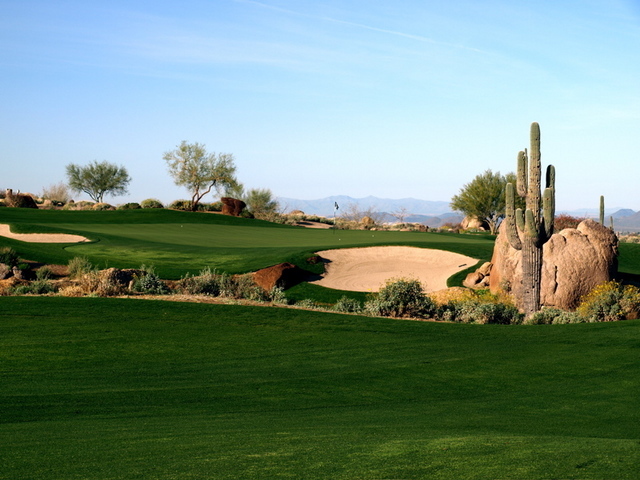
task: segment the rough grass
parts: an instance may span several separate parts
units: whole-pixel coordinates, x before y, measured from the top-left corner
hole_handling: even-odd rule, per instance
[[[0,453],[0,479],[95,479],[255,479],[276,478],[333,479],[566,479],[636,478],[640,454],[640,355],[640,321],[528,327],[456,325],[369,318],[282,309],[97,298],[36,298],[0,297]]]

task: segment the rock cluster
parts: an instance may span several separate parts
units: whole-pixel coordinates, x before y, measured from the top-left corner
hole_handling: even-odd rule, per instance
[[[37,209],[38,207],[34,199],[31,195],[27,194],[14,194],[12,189],[7,189],[5,196],[5,202],[8,207],[21,208],[33,208]]]
[[[613,278],[617,271],[618,239],[613,231],[590,219],[581,222],[577,228],[568,228],[554,234],[543,247],[543,258],[541,288],[541,305],[555,307],[567,310],[575,309],[583,296],[590,292],[596,286]],[[494,249],[489,284],[492,292],[505,291],[512,294],[516,301],[522,297],[522,279],[521,252],[511,248],[506,236],[506,226],[504,221],[499,230]]]
[[[493,264],[489,262],[485,262],[483,265],[474,272],[468,274],[463,282],[463,286],[474,289],[489,288],[490,276]]]

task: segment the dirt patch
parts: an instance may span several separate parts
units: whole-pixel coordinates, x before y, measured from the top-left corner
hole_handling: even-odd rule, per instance
[[[423,285],[425,292],[430,292],[448,288],[446,282],[449,277],[458,272],[476,264],[478,260],[456,253],[439,250],[399,246],[389,246],[330,250],[317,252],[326,262],[326,272],[321,279],[311,282],[326,287],[335,289],[366,292],[377,292],[386,281],[395,278],[403,278],[418,279]]]
[[[83,236],[68,234],[40,234],[42,233],[24,234],[12,233],[10,230],[10,226],[5,224],[0,224],[0,235],[11,239],[33,243],[71,243],[88,242],[89,240]]]

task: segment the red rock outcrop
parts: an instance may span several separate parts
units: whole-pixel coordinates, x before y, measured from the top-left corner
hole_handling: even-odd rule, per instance
[[[253,276],[254,282],[267,291],[271,291],[275,287],[287,289],[299,283],[303,280],[303,271],[296,266],[290,263],[282,263],[277,265],[254,272]]]
[[[239,217],[241,213],[244,209],[246,207],[246,203],[241,200],[236,199],[229,197],[224,197],[220,199],[223,204],[222,210],[222,214]]]

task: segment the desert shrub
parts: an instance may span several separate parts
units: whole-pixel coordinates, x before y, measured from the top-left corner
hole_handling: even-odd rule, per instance
[[[596,287],[588,294],[584,297],[576,311],[589,322],[600,322],[613,321],[638,318],[640,314],[640,289],[632,285],[624,285],[615,281],[608,281]]]
[[[363,311],[363,307],[360,301],[346,296],[342,296],[336,303],[333,308],[333,310],[343,313],[359,313]]]
[[[140,204],[141,208],[145,209],[154,208],[164,208],[163,204],[158,200],[153,198],[143,200]]]
[[[5,247],[0,250],[0,263],[4,264],[10,267],[17,266],[19,262],[19,255],[13,248],[9,247]]]
[[[295,303],[296,306],[300,308],[311,309],[318,309],[319,307],[317,303],[311,299],[309,299],[305,298],[300,300]]]
[[[36,272],[36,279],[41,281],[44,280],[48,280],[52,278],[53,274],[51,268],[45,265],[45,266],[40,267]]]
[[[583,218],[574,217],[566,214],[562,214],[555,217],[554,222],[554,230],[558,232],[566,228],[576,228],[583,219]]]
[[[101,202],[99,203],[95,203],[91,208],[96,211],[104,211],[115,210],[115,207],[107,203]]]
[[[140,204],[135,202],[128,202],[130,203],[125,203],[118,206],[117,209],[120,210],[129,210],[140,209],[142,208]]]
[[[68,261],[68,274],[70,278],[75,279],[79,278],[95,270],[95,268],[89,261],[86,257],[75,257]]]
[[[623,235],[618,237],[620,242],[623,243],[640,243],[640,237],[639,235],[634,233],[634,234]]]
[[[548,325],[553,323],[556,318],[564,313],[564,311],[560,309],[551,307],[549,308],[544,308],[535,313],[528,318],[523,321],[523,324],[530,325],[539,325],[544,324]]]
[[[176,200],[170,204],[168,208],[171,209],[186,211],[191,211],[191,201],[187,200]]]
[[[219,296],[221,294],[222,284],[224,280],[221,275],[212,270],[208,267],[207,267],[201,271],[198,276],[192,276],[188,274],[179,281],[177,285],[179,291],[186,294],[197,295]]]
[[[559,324],[565,324],[582,323],[586,322],[586,319],[576,312],[564,311],[559,314],[552,320],[552,324],[556,325]]]
[[[58,206],[62,206],[67,203],[70,199],[70,195],[68,187],[65,183],[59,181],[59,183],[51,185],[48,187],[43,188],[42,192],[41,197],[46,200],[50,200],[54,205]]]
[[[269,293],[270,300],[275,304],[282,305],[288,305],[288,300],[286,296],[285,291],[282,287],[274,287]]]
[[[213,203],[199,203],[197,207],[197,211],[208,212],[218,212],[222,210],[222,203],[220,202],[215,202]]]
[[[419,281],[407,279],[397,279],[388,281],[382,289],[365,303],[365,310],[368,314],[378,316],[405,317],[420,317],[425,318],[433,315],[436,311],[435,305],[430,298],[425,295]]]
[[[476,297],[475,299],[449,302],[438,309],[437,318],[444,321],[465,323],[488,324],[519,324],[522,320],[522,316],[514,306],[506,303],[501,303],[487,302]]]
[[[84,296],[86,292],[83,289],[80,285],[68,285],[64,286],[59,289],[58,294],[65,297],[80,297]]]
[[[231,283],[233,286],[233,293],[231,296],[234,298],[251,300],[256,301],[265,301],[269,300],[269,295],[264,289],[255,283],[251,274],[248,274],[231,277]]]
[[[87,201],[82,201],[76,202],[70,201],[70,202],[64,205],[63,210],[92,210],[95,204],[95,202]]]
[[[91,295],[105,297],[120,295],[126,291],[126,287],[119,283],[115,277],[115,276],[106,274],[104,271],[99,271],[94,269],[89,271],[76,278],[76,285],[79,291],[86,295]],[[74,295],[66,295],[69,296],[76,296]]]
[[[25,285],[18,285],[7,289],[7,294],[12,295],[25,295],[29,294],[38,295],[42,295],[51,293],[55,293],[57,290],[54,284],[47,280],[37,280]]]
[[[142,266],[141,269],[142,273],[140,275],[136,275],[132,289],[137,292],[156,295],[161,295],[169,293],[169,288],[157,275],[152,267],[148,267]]]

